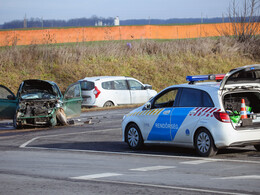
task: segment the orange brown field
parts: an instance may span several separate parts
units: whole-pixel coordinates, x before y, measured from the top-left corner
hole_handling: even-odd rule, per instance
[[[47,44],[54,43],[84,42],[89,41],[119,40],[151,39],[176,39],[197,38],[204,37],[221,36],[220,29],[224,29],[231,34],[231,23],[224,23],[222,24],[205,24],[187,25],[165,26],[154,25],[134,26],[124,26],[102,27],[91,27],[56,29],[49,29],[27,30],[20,30],[0,31],[0,46],[15,45]]]

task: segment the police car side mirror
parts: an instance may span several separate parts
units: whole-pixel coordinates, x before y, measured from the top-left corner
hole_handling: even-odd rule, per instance
[[[147,102],[144,107],[146,110],[150,110],[151,108],[151,103],[149,102]]]

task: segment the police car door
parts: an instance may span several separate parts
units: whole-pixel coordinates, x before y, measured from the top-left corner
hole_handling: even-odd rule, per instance
[[[152,128],[148,135],[147,140],[153,142],[164,141],[168,142],[172,140],[171,135],[171,131],[172,127],[171,122],[171,116],[177,95],[178,91],[178,88],[170,88],[165,90],[159,94],[153,99],[151,107],[152,113],[157,113],[158,115],[155,121],[152,122]]]
[[[178,143],[183,143],[187,142],[188,143],[192,143],[192,136],[197,124],[198,123],[200,118],[205,111],[209,107],[203,107],[204,103],[203,104],[204,98],[206,102],[206,100],[203,95],[208,95],[204,91],[196,89],[190,88],[182,88],[177,107],[175,107],[172,113],[171,120],[171,127],[172,125],[171,134],[173,142]]]

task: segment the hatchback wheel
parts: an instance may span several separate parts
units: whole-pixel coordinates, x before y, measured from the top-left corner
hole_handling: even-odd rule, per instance
[[[102,106],[105,107],[113,107],[114,106],[113,102],[109,101],[105,102],[106,103]]]
[[[140,149],[143,145],[143,139],[139,129],[137,125],[136,124],[132,124],[128,126],[126,132],[126,141],[131,149],[135,150]]]
[[[207,157],[213,156],[217,153],[217,149],[215,145],[212,137],[209,131],[208,130],[203,128],[198,131],[195,136],[195,148],[197,152],[200,156]]]

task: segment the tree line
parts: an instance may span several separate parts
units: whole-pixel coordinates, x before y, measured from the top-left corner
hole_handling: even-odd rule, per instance
[[[41,18],[34,18],[26,19],[26,21],[23,20],[15,20],[8,22],[6,22],[2,25],[0,25],[1,30],[2,29],[11,29],[24,28],[26,22],[26,28],[39,28],[72,27],[77,27],[94,26],[99,25],[101,20],[102,22],[102,26],[113,26],[114,24],[114,18],[111,17],[105,18],[93,16],[94,17],[88,18],[81,18],[66,20],[45,20]],[[181,24],[214,23],[229,22],[229,18],[174,18],[170,19],[136,19],[122,20],[120,21],[120,25],[158,25]]]

